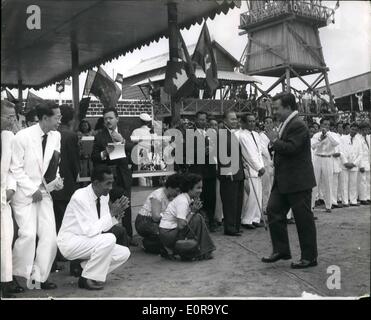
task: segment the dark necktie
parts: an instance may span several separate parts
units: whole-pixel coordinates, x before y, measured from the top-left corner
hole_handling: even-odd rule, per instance
[[[369,145],[367,139],[367,138],[368,137],[364,136],[365,141],[368,148],[369,150]]]
[[[96,201],[96,206],[98,215],[98,219],[100,219],[100,197],[98,197]]]
[[[255,144],[258,149],[259,149],[256,141],[254,135],[252,131],[251,134],[253,138]]]
[[[43,157],[44,155],[47,141],[47,134],[44,134],[42,138],[42,143]]]

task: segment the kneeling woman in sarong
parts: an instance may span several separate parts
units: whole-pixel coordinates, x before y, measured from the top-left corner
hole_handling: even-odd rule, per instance
[[[215,246],[209,234],[205,221],[201,214],[197,213],[203,204],[198,200],[202,191],[202,177],[195,174],[185,174],[181,188],[182,193],[170,202],[162,217],[160,224],[160,239],[168,253],[169,258],[174,259],[174,255],[179,255],[182,260],[195,260],[212,259],[212,253],[215,249]]]
[[[182,181],[182,176],[178,174],[175,174],[168,177],[164,186],[154,191],[149,195],[137,216],[135,222],[135,227],[139,235],[143,237],[143,246],[145,250],[150,253],[167,253],[163,249],[163,247],[159,238],[159,224],[163,213],[171,200],[177,196],[180,192],[180,188]]]

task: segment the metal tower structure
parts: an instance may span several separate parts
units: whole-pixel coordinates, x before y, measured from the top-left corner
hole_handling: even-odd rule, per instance
[[[327,72],[329,71],[324,59],[319,33],[319,28],[326,27],[330,21],[334,22],[334,10],[322,5],[322,1],[247,1],[248,11],[240,15],[240,24],[239,28],[243,30],[240,35],[247,34],[248,42],[241,58],[244,73],[251,75],[269,76],[278,78],[271,87],[264,91],[257,87],[262,96],[267,96],[270,91],[281,84],[284,91],[289,92],[296,89],[291,86],[290,79],[297,78],[301,80],[313,94],[323,100],[315,89],[324,80],[326,84],[327,92],[330,97],[330,108],[334,111],[334,103],[331,92]],[[309,84],[303,77],[312,74],[319,74],[313,83]]]

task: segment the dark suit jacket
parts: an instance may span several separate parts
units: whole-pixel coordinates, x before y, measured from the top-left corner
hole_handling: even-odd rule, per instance
[[[203,139],[203,136],[199,133],[200,137],[197,136],[198,132],[196,130],[195,134],[197,138],[195,136],[194,143],[194,164],[190,164],[188,167],[188,172],[193,173],[200,175],[205,179],[211,179],[216,178],[216,164],[210,163],[209,158],[209,154],[205,152],[205,162],[199,164],[197,161],[198,154],[197,149],[197,139]],[[205,151],[209,147],[210,141],[209,142],[209,137],[205,137],[204,139],[205,143]]]
[[[78,187],[76,180],[79,172],[80,172],[80,156],[79,141],[77,133],[72,131],[67,127],[61,124],[59,131],[61,134],[61,148],[60,157],[59,172],[61,177],[64,178],[64,188],[59,191],[54,191],[52,194],[54,200],[62,200],[69,201],[72,195]]]
[[[117,170],[118,178],[117,184],[124,188],[127,192],[131,189],[132,179],[132,173],[128,166],[130,158],[131,158],[130,153],[132,147],[132,143],[126,141],[126,158],[124,158],[113,160],[105,159],[107,160],[102,160],[101,156],[101,152],[105,150],[108,143],[112,143],[113,141],[109,132],[107,128],[104,128],[96,134],[94,141],[92,154],[91,158],[93,162],[93,165],[105,164],[109,166],[115,166]]]
[[[272,148],[274,152],[274,184],[277,184],[280,194],[293,193],[311,189],[316,185],[311,155],[311,145],[309,131],[304,122],[297,117],[294,117],[287,125],[283,132],[281,139],[276,140],[273,145]]]
[[[234,136],[228,128],[218,130],[218,151],[217,155],[218,161],[218,177],[220,181],[226,180],[233,181],[243,181],[245,177],[244,176],[242,157],[241,151],[241,147],[238,140],[235,135]],[[226,131],[227,137],[226,141],[227,155],[228,157],[232,157],[231,156],[232,144],[237,144],[238,148],[238,154],[232,155],[234,157],[238,157],[238,167],[237,172],[232,172],[231,162],[225,164],[221,162],[219,149],[220,147],[225,148],[223,141],[221,138],[221,133]],[[225,175],[221,173],[221,168],[231,168],[227,170],[232,173],[234,175]],[[234,149],[235,151],[235,146]]]

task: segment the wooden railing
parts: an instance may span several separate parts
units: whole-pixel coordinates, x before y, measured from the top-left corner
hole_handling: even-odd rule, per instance
[[[240,15],[240,28],[243,29],[250,27],[263,21],[286,15],[295,15],[313,20],[319,22],[320,25],[326,25],[327,19],[334,14],[334,10],[311,1],[271,1],[273,2],[254,1],[248,11]]]

